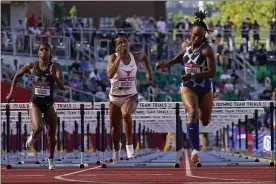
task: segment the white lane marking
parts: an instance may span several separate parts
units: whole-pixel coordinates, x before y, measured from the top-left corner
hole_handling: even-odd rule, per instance
[[[3,175],[2,173],[2,177],[31,177],[40,176],[38,177],[47,176],[45,175],[9,175],[11,174]]]
[[[242,181],[247,180],[248,182],[248,179],[234,179],[220,178],[210,177],[198,176],[192,175],[191,169],[190,166],[188,154],[188,150],[186,148],[184,152],[185,156],[186,172],[186,176],[196,178],[205,179],[218,180],[231,181]],[[253,182],[260,182],[262,181],[258,181],[250,180]],[[232,183],[234,182],[230,182]]]
[[[90,182],[91,184],[91,181],[84,180],[86,181],[79,180],[69,179],[63,178],[63,177],[72,175],[80,173],[91,170],[94,170],[101,167],[102,166],[98,166],[94,167],[78,171],[65,174],[56,176],[53,178],[60,180],[75,182],[85,182],[89,183]]]
[[[127,176],[131,175],[127,173],[125,174],[109,173],[111,174],[81,174],[76,176]],[[141,174],[137,173],[139,174],[133,174],[132,172],[131,176],[171,176],[174,174]]]

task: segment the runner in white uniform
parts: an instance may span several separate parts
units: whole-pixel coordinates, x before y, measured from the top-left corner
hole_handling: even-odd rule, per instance
[[[144,53],[130,53],[128,47],[128,39],[126,35],[122,33],[118,33],[112,40],[113,47],[115,48],[115,53],[109,56],[108,61],[107,70],[107,74],[111,82],[111,88],[109,96],[110,100],[109,110],[110,112],[111,134],[113,139],[114,151],[113,158],[114,162],[118,162],[120,158],[120,148],[121,122],[123,118],[125,125],[124,125],[126,136],[126,146],[127,154],[128,158],[134,158],[134,150],[132,140],[132,121],[131,114],[136,110],[138,103],[138,94],[136,84],[136,79],[137,67],[136,62],[142,61],[145,65],[147,72],[147,77],[148,81],[152,81],[152,76],[149,61],[147,57]]]

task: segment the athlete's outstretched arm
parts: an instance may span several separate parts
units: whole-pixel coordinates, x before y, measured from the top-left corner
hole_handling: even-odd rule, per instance
[[[214,53],[213,49],[208,45],[205,49],[202,50],[202,54],[206,57],[207,66],[207,70],[206,70],[201,73],[196,73],[195,75],[195,79],[211,78],[215,77],[216,73],[216,65]]]
[[[55,80],[57,85],[60,90],[65,90],[63,76],[61,67],[59,63],[53,63],[50,68],[50,71],[53,76],[54,80]]]
[[[186,49],[182,49],[179,53],[179,54],[169,61],[164,63],[157,62],[156,65],[156,69],[161,69],[166,68],[179,63],[181,62],[184,55]]]
[[[11,85],[10,92],[8,95],[8,96],[12,96],[9,98],[13,98],[12,97],[14,93],[14,89],[17,83],[19,78],[23,75],[28,72],[33,68],[34,64],[33,62],[28,62],[30,63],[26,63],[19,71],[18,70],[14,77]],[[8,100],[8,101],[13,99],[6,99]]]

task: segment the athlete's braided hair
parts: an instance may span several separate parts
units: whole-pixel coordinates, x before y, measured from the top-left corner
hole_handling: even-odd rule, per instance
[[[206,24],[205,24],[204,20],[207,16],[207,14],[206,10],[202,11],[198,9],[194,14],[194,16],[196,20],[192,25],[192,27],[197,26],[204,28],[207,33],[210,34]]]

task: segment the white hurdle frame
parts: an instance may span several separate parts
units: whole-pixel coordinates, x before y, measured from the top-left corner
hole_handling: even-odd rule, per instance
[[[236,108],[235,110],[231,110],[237,113],[239,108],[258,108],[271,107],[271,103],[274,109],[275,107],[275,102],[273,101],[214,101],[214,105],[213,107],[218,109],[214,109],[213,111],[220,111],[222,107],[223,108]],[[134,114],[135,117],[144,117],[140,115],[138,115],[139,110],[143,109],[166,110],[171,110],[166,114],[169,114],[178,110],[174,110],[174,108],[178,103],[179,105],[179,110],[181,113],[186,112],[181,110],[185,108],[181,102],[141,102],[143,103],[139,103],[138,107],[135,113]],[[99,109],[97,110],[101,109],[101,105],[104,104],[107,108],[107,106],[109,102],[96,102],[94,103],[56,103],[55,106],[57,110],[66,109],[75,109],[77,110],[80,104],[84,104],[86,110],[87,107],[94,110]],[[10,104],[11,109],[25,109],[29,108],[29,103],[17,104],[13,103],[15,104]],[[138,165],[133,167],[143,167],[143,166],[147,167],[156,166],[153,164],[145,164],[147,165],[141,164],[143,165],[139,164]],[[225,122],[216,124],[217,127],[220,128],[225,125],[226,125],[230,122],[226,121]],[[102,118],[105,119],[105,111],[108,111],[106,107],[102,112]],[[1,104],[1,108],[5,107],[6,104]],[[271,151],[273,156],[274,146],[274,144],[273,147]],[[274,163],[274,159],[272,156],[272,160],[271,163]],[[251,110],[240,110],[242,111],[246,111],[247,112]],[[10,155],[7,155],[7,156],[9,160]],[[224,109],[223,111],[225,112],[228,110]],[[144,112],[144,116],[148,115]],[[271,136],[275,136],[273,132]],[[180,117],[179,115],[177,118],[176,116],[176,122],[178,117]],[[105,122],[103,122],[104,127],[105,126]],[[168,124],[169,127],[172,124]],[[152,113],[151,115],[155,114],[156,113]],[[103,156],[103,161],[104,159],[104,154]],[[80,162],[83,163],[83,160]],[[92,117],[94,117],[93,114]],[[157,166],[160,167],[160,165]],[[151,111],[146,111],[149,112]],[[118,164],[113,164],[116,165]],[[43,167],[45,166],[40,166]]]
[[[55,109],[72,110],[70,109],[80,110],[82,124],[81,125],[81,130],[83,136],[84,130],[84,109],[91,109],[92,107],[92,103],[74,103],[70,104],[66,103],[59,103],[55,104]],[[48,164],[11,164],[10,157],[10,149],[9,144],[10,146],[9,138],[10,140],[10,134],[8,130],[7,133],[7,163],[6,168],[8,169],[29,168],[43,168],[48,167]],[[11,129],[10,128],[10,114],[11,110],[23,110],[23,109],[27,110],[31,107],[29,103],[24,103],[20,104],[14,103],[7,104],[5,103],[1,103],[1,111],[4,110],[6,111],[7,125],[7,130]],[[88,167],[88,164],[84,163],[84,153],[83,155],[84,147],[84,140],[82,135],[81,146],[81,155],[80,164],[56,164],[57,169],[58,168],[84,168]]]

